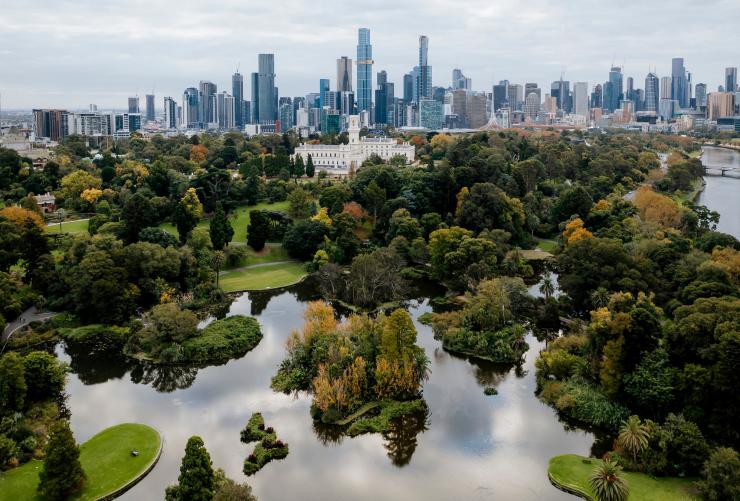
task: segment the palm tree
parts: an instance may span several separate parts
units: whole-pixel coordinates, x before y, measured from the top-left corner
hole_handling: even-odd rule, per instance
[[[213,259],[213,266],[215,270],[216,278],[216,285],[218,288],[219,284],[220,268],[225,258],[225,254],[222,250],[218,250],[214,252]]]
[[[622,468],[608,460],[605,460],[594,469],[589,480],[591,487],[598,501],[623,501],[627,500],[629,493],[629,489],[627,483],[620,475]]]
[[[607,306],[609,299],[609,293],[604,287],[600,287],[591,293],[591,300],[593,304],[596,308],[603,307]]]
[[[542,284],[540,285],[539,290],[545,297],[545,299],[549,299],[554,293],[555,289],[551,274],[547,273],[542,280]]]
[[[647,427],[642,423],[637,415],[631,415],[627,420],[622,422],[618,437],[618,443],[632,455],[634,461],[636,462],[638,454],[646,448],[650,437]]]

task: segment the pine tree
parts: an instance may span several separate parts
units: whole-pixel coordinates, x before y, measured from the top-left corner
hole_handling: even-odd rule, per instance
[[[301,155],[297,155],[295,159],[295,163],[294,167],[293,174],[296,178],[298,178],[302,177],[305,173],[305,168],[303,159]]]
[[[221,203],[217,203],[213,218],[212,218],[209,231],[212,244],[215,250],[221,250],[228,245],[232,239],[234,234],[234,230],[225,212]]]
[[[181,463],[180,474],[178,478],[177,499],[184,501],[211,501],[215,492],[215,477],[210,456],[204,445],[203,440],[197,436],[191,436],[188,441],[185,450],[185,455]]]
[[[250,210],[250,221],[247,228],[247,244],[256,251],[262,250],[263,248],[269,233],[269,221],[268,219],[261,210]]]
[[[309,178],[313,178],[315,173],[315,169],[311,155],[309,154],[307,158],[307,162],[305,172],[306,170],[306,174]]]
[[[50,437],[45,449],[45,457],[42,469],[39,475],[39,482],[37,490],[48,500],[60,500],[65,499],[71,494],[80,490],[84,484],[86,476],[79,461],[79,450],[72,433],[66,420],[60,420],[52,428]]]

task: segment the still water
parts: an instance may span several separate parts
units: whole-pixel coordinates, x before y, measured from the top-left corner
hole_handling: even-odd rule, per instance
[[[710,168],[709,174],[704,177],[706,185],[698,199],[698,203],[719,212],[721,215],[717,230],[732,235],[740,239],[740,178],[730,176],[740,176],[740,152],[724,148],[710,147],[704,147],[701,159],[704,165]],[[723,177],[715,174],[711,167],[722,167],[739,169],[738,171]]]
[[[139,484],[126,494],[123,499],[150,500],[162,499],[165,487],[176,480],[187,437],[197,434],[203,438],[215,465],[239,481],[247,480],[260,500],[424,499],[429,500],[468,499],[524,500],[545,499],[573,499],[550,485],[545,474],[549,457],[564,453],[588,454],[594,441],[593,434],[566,426],[535,394],[534,362],[542,344],[530,334],[526,361],[520,369],[470,361],[445,352],[428,327],[417,322],[418,339],[431,361],[431,376],[422,389],[430,414],[402,421],[387,436],[371,435],[336,440],[328,433],[315,430],[309,413],[310,397],[279,394],[269,388],[270,379],[284,355],[284,344],[291,330],[300,326],[307,300],[312,296],[311,287],[303,284],[281,292],[244,294],[232,304],[230,314],[254,315],[262,326],[264,338],[252,353],[223,365],[204,369],[156,370],[109,357],[75,352],[73,347],[58,347],[58,355],[74,365],[68,388],[73,432],[80,443],[104,428],[122,422],[143,422],[158,428],[165,437],[164,451],[156,468]],[[253,477],[246,478],[240,470],[250,448],[239,441],[239,432],[253,411],[262,412],[266,421],[291,448],[287,459],[270,463]],[[414,319],[431,309],[427,298],[409,302],[409,309]],[[483,389],[490,384],[498,388],[498,396],[484,396]]]

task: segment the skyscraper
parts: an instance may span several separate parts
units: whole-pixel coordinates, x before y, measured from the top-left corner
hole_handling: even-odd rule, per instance
[[[603,89],[601,84],[596,84],[592,93],[591,98],[591,108],[603,108]]]
[[[660,79],[660,90],[659,99],[673,99],[672,88],[672,78],[667,76]]]
[[[185,128],[197,128],[199,125],[199,96],[198,91],[195,87],[186,88],[183,94],[182,109],[182,123]]]
[[[253,72],[250,77],[251,85],[251,95],[250,120],[253,125],[259,123],[259,73]]]
[[[508,84],[506,81],[502,81],[498,84],[493,86],[493,96],[492,111],[495,112],[503,107],[507,106],[508,102],[507,103]]]
[[[697,83],[695,87],[695,94],[696,102],[695,104],[698,109],[706,108],[707,104],[707,89],[706,84],[702,83]]]
[[[432,99],[432,69],[428,62],[428,47],[429,41],[428,37],[421,35],[419,38],[419,59],[416,92],[417,100],[424,99]]]
[[[243,76],[237,71],[232,76],[232,95],[234,99],[234,125],[239,128],[243,127],[246,121],[246,117],[243,116],[244,108],[243,102],[244,100],[244,93]]]
[[[573,93],[573,114],[585,117],[588,117],[589,113],[588,102],[589,102],[588,89],[588,82],[574,82]]]
[[[138,113],[140,112],[139,103],[139,98],[140,97],[137,96],[133,97],[129,97],[128,100],[128,113]]]
[[[403,101],[407,104],[411,103],[413,99],[414,91],[414,79],[412,73],[404,74],[403,83]]]
[[[541,89],[538,87],[537,83],[525,83],[524,91],[525,101],[529,94],[534,92],[537,96],[538,101],[537,106],[541,103],[542,95]]]
[[[165,128],[169,129],[173,129],[177,128],[178,124],[177,117],[177,103],[173,98],[169,97],[164,97],[164,124]]]
[[[689,96],[690,92],[683,58],[672,58],[672,99],[676,100],[681,108],[689,108]]]
[[[725,69],[725,88],[726,92],[735,92],[737,88],[737,67],[729,67]]]
[[[472,90],[472,83],[470,78],[467,77],[466,78],[461,69],[455,68],[452,72],[452,90],[462,89],[467,90]]]
[[[274,54],[258,54],[257,92],[258,107],[257,114],[257,123],[264,124],[274,123],[277,118],[277,90],[275,86]]]
[[[393,84],[387,82],[387,74],[384,70],[377,73],[377,89],[375,92],[375,124],[389,124],[394,125],[392,118],[393,114],[394,88]]]
[[[338,92],[352,92],[352,59],[345,56],[343,56],[337,60],[337,79],[336,83]]]
[[[645,111],[657,114],[659,110],[659,102],[660,96],[659,89],[660,85],[658,76],[651,72],[646,76],[645,83],[645,88],[644,109]]]
[[[200,126],[204,128],[213,127],[217,125],[217,117],[216,112],[217,104],[216,102],[217,86],[213,83],[209,81],[200,81],[199,86],[199,118]]]
[[[372,47],[370,37],[370,30],[366,28],[359,28],[358,33],[357,58],[357,95],[358,111],[369,111],[372,107],[372,67],[373,63],[372,56]]]
[[[609,80],[605,84],[604,89],[603,108],[611,112],[619,108],[620,99],[623,99],[623,80],[622,69],[619,67],[612,67],[609,73]]]
[[[155,96],[152,94],[147,94],[145,97],[146,113],[145,117],[147,121],[155,121]]]
[[[330,79],[319,79],[319,108],[323,110],[323,107],[328,105],[327,100],[327,94],[330,90]]]

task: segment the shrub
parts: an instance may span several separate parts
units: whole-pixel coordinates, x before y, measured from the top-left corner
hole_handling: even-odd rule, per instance
[[[253,318],[240,315],[236,315],[220,320],[216,320],[203,329],[200,334],[185,341],[182,345],[182,359],[191,363],[201,364],[208,363],[224,363],[230,359],[239,357],[256,347],[262,338],[261,330],[258,322]]]
[[[621,422],[629,417],[629,410],[617,403],[611,401],[602,391],[579,378],[574,378],[559,386],[552,387],[556,382],[546,383],[540,396],[566,416],[581,422],[600,428],[616,431],[619,427]]]
[[[719,447],[713,451],[704,465],[702,473],[703,479],[698,485],[705,499],[709,501],[740,500],[740,458],[734,449],[725,447]]]

